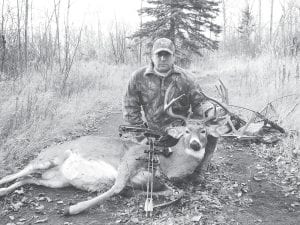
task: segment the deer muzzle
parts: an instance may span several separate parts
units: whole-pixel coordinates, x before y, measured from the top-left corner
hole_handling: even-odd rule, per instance
[[[194,150],[195,151],[199,151],[201,148],[201,144],[196,140],[192,140],[190,143],[190,148]]]

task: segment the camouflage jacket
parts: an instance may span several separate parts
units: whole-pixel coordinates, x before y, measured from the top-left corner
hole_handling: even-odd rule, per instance
[[[129,81],[123,101],[123,116],[125,121],[132,125],[139,125],[143,124],[142,115],[142,109],[143,111],[149,128],[156,129],[162,129],[179,120],[169,116],[164,110],[164,99],[166,90],[171,82],[175,81],[174,87],[170,93],[170,99],[175,98],[182,94],[186,94],[172,106],[173,112],[187,117],[190,108],[193,113],[193,118],[202,118],[204,109],[208,108],[205,98],[196,90],[201,90],[199,86],[195,84],[195,82],[190,74],[189,74],[183,69],[175,65],[170,73],[165,77],[159,75],[154,72],[153,65],[152,63],[150,66],[141,68],[133,73]]]

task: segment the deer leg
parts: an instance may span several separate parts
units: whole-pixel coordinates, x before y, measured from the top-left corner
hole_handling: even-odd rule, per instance
[[[6,195],[10,193],[16,189],[28,183],[27,180],[28,179],[23,179],[25,180],[18,181],[11,185],[5,188],[0,188],[0,196],[2,196]]]
[[[42,186],[53,188],[60,188],[64,187],[69,186],[69,184],[67,180],[63,178],[58,169],[53,169],[55,170],[50,170],[46,172],[48,173],[52,172],[53,174],[51,179],[40,179],[29,177],[31,178],[25,178],[18,181],[11,185],[5,188],[0,188],[0,196],[2,196],[6,195],[10,193],[16,189],[24,185],[29,184],[33,184],[37,185]]]
[[[35,164],[32,163],[30,164],[20,171],[14,174],[10,175],[9,175],[5,177],[0,180],[0,185],[10,182],[18,178],[24,177],[36,172],[39,170],[47,169],[53,166],[53,163],[50,161],[44,161],[46,162],[42,162]]]
[[[120,193],[125,187],[129,180],[136,171],[137,165],[138,167],[138,161],[134,158],[136,157],[131,157],[131,159],[123,159],[123,161],[120,165],[118,169],[118,174],[115,181],[114,185],[107,191],[96,197],[86,201],[80,202],[76,204],[71,206],[65,210],[65,215],[73,215],[78,214],[104,201],[115,195]]]
[[[25,167],[25,168],[14,174],[9,175],[1,179],[0,180],[0,185],[10,182],[18,178],[24,177],[30,175],[30,174],[38,172],[42,170],[47,170],[62,163],[70,154],[71,152],[71,150],[67,150],[59,157],[55,157],[54,159],[50,160],[38,161],[32,162]]]

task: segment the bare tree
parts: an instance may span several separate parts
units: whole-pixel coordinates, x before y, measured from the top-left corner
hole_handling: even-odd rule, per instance
[[[261,20],[261,12],[262,14],[261,7],[261,0],[259,0],[259,7],[258,12],[259,10],[259,14],[258,17],[259,15],[258,22],[258,39],[259,45],[261,44],[262,34],[261,36],[262,31]]]
[[[138,60],[139,58],[139,64],[141,64],[142,60],[142,37],[139,37],[139,55]],[[142,18],[142,14],[140,14],[140,29],[142,28],[143,22]],[[143,0],[141,0],[140,10],[142,10],[143,6]]]
[[[68,0],[67,7],[66,17],[65,26],[65,54],[64,65],[63,69],[65,73],[68,73],[70,61],[70,49],[69,44],[70,40],[69,27],[69,16],[71,4],[70,5],[70,0]]]
[[[271,12],[270,19],[270,35],[269,33],[270,37],[270,44],[272,41],[272,36],[273,30],[272,32],[273,26],[273,12],[274,4],[274,0],[271,0],[271,4],[270,8]]]
[[[25,19],[24,36],[24,65],[26,70],[27,70],[28,60],[28,4],[29,6],[28,0],[25,0]]]
[[[55,14],[56,30],[56,36],[55,41],[57,48],[57,52],[56,54],[58,58],[58,62],[60,71],[62,70],[61,63],[61,53],[60,36],[60,30],[59,25],[60,25],[59,21],[60,11],[60,0],[57,2],[54,0],[54,10]]]
[[[226,40],[226,32],[227,34],[226,25],[226,7],[225,0],[222,0],[223,15],[223,39],[224,43]]]
[[[126,57],[126,48],[127,46],[126,42],[127,32],[124,24],[119,24],[116,18],[115,17],[115,21],[114,28],[115,28],[114,32],[110,32],[109,36],[110,40],[111,48],[114,62],[117,64],[121,63],[125,63]]]
[[[4,31],[4,18],[5,20],[4,13],[4,0],[2,1],[2,5],[1,18],[2,18],[1,25],[1,46],[0,48],[2,49],[1,62],[1,66],[0,81],[2,78],[2,74],[1,74],[4,70],[4,66],[6,50],[6,43]]]
[[[17,0],[17,22],[18,38],[18,61],[20,69],[22,69],[22,53],[21,36],[21,22],[20,13],[21,9],[20,7],[19,0]]]

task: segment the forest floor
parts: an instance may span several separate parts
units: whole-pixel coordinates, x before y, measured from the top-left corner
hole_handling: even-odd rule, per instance
[[[221,139],[214,155],[212,162],[201,184],[186,183],[182,185],[186,193],[180,201],[170,206],[154,211],[152,218],[147,218],[143,210],[145,195],[137,191],[128,196],[116,196],[108,200],[103,204],[93,208],[79,215],[68,217],[62,215],[65,206],[84,200],[97,194],[90,193],[71,188],[53,189],[36,186],[25,186],[6,196],[0,198],[0,224],[7,225],[37,224],[70,225],[127,224],[220,224],[237,224],[248,225],[252,224],[275,225],[295,225],[300,223],[300,201],[296,196],[286,195],[279,183],[281,178],[277,176],[275,164],[270,158],[257,155],[257,148],[261,148],[261,145],[245,143],[238,143],[231,140]],[[121,112],[117,110],[111,110],[90,125],[91,133],[108,136],[118,136],[118,127],[122,122]],[[160,202],[166,199],[162,197],[154,198],[154,202]],[[1,178],[6,174],[0,174]]]

